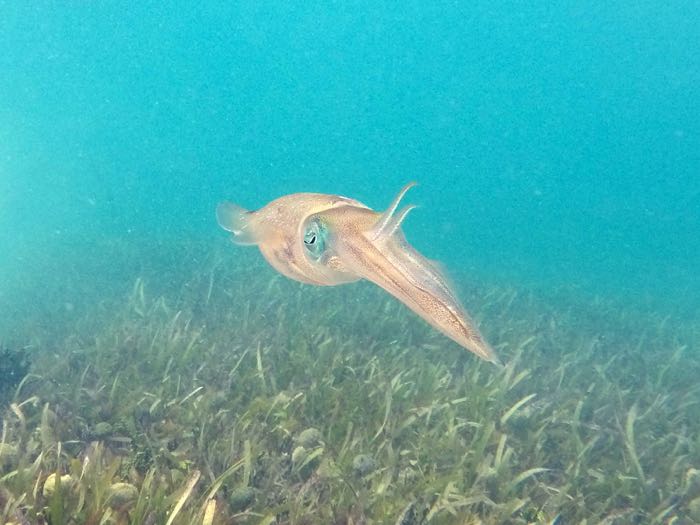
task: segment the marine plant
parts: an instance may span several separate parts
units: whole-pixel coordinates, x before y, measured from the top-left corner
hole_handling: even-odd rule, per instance
[[[425,325],[400,304],[368,286],[319,290],[287,281],[258,265],[217,251],[202,258],[201,246],[178,246],[181,267],[152,262],[120,300],[101,301],[97,317],[82,316],[52,351],[34,352],[30,371],[12,390],[3,406],[0,439],[0,522],[16,524],[224,524],[361,524],[694,523],[700,519],[700,363],[696,356],[700,327],[697,319],[674,320],[598,297],[574,298],[566,291],[525,290],[487,284],[463,290],[507,364],[502,369],[475,359]],[[179,287],[165,286],[161,275],[178,276]]]

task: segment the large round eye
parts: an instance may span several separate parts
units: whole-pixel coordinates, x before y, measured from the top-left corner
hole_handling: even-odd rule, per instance
[[[317,259],[321,257],[326,247],[326,236],[327,232],[324,226],[317,220],[313,220],[308,222],[305,228],[303,241],[307,251],[313,258]]]

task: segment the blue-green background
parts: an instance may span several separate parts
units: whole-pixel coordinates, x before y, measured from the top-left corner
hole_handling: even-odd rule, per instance
[[[700,6],[699,2],[500,2],[480,1],[336,2],[0,2],[0,308],[11,310],[21,294],[46,308],[43,285],[60,281],[81,267],[63,264],[68,253],[90,263],[84,281],[114,270],[98,248],[111,240],[156,245],[170,239],[208,239],[212,246],[226,241],[213,220],[215,204],[225,198],[254,209],[283,194],[304,191],[340,193],[382,209],[407,180],[421,183],[406,200],[422,205],[404,225],[409,239],[428,256],[440,259],[461,279],[556,287],[657,305],[662,311],[691,311],[700,304]]]

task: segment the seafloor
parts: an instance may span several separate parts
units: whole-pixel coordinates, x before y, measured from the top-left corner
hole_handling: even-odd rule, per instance
[[[161,242],[147,247],[131,245],[76,246],[60,256],[28,260],[4,290],[0,338],[4,343],[0,448],[0,522],[19,524],[357,524],[700,523],[700,323],[571,291],[540,291],[484,282],[462,284],[460,294],[507,365],[502,369],[481,361],[441,336],[392,298],[367,283],[320,289],[290,282],[271,271],[254,250],[227,246],[218,238],[210,243]],[[12,378],[11,362],[24,378]]]

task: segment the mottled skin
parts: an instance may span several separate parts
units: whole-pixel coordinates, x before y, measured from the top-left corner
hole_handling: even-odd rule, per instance
[[[435,265],[418,253],[405,239],[400,227],[401,222],[412,206],[395,213],[399,200],[413,184],[406,185],[385,213],[377,213],[358,201],[335,195],[304,193],[288,195],[275,200],[259,210],[250,212],[229,203],[222,203],[217,210],[217,217],[222,227],[233,233],[234,242],[257,245],[265,258],[276,270],[288,277],[308,284],[329,286],[351,282],[364,278],[383,288],[436,328],[459,344],[487,361],[499,363],[496,354],[483,338]]]

